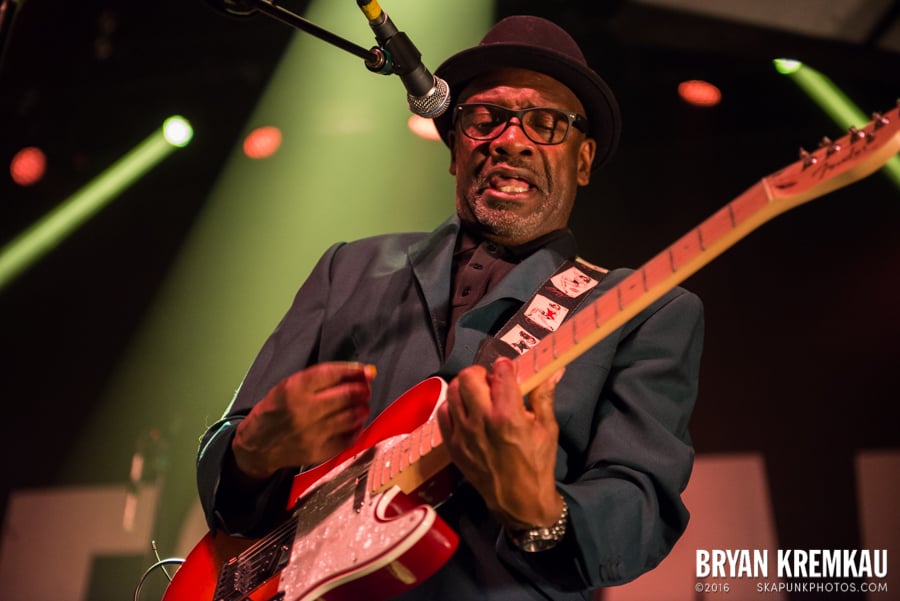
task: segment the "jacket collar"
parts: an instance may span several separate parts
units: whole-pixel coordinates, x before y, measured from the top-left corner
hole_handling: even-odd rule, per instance
[[[543,246],[530,253],[470,311],[463,316],[456,325],[456,345],[442,373],[454,374],[473,360],[480,340],[503,324],[500,320],[511,309],[528,300],[565,259],[575,259],[577,247],[573,234],[567,230],[562,234],[548,237]],[[460,232],[459,218],[454,215],[435,230],[409,247],[408,254],[411,268],[427,305],[432,324],[432,332],[436,346],[442,353],[449,312],[452,260],[457,238]]]

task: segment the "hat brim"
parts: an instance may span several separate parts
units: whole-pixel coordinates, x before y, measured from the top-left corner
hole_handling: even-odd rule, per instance
[[[591,169],[596,170],[609,159],[618,144],[621,127],[621,119],[617,102],[612,92],[605,82],[592,70],[562,54],[550,50],[517,44],[488,44],[467,49],[449,57],[434,73],[447,82],[451,91],[451,108],[459,102],[459,95],[470,81],[485,73],[504,68],[522,68],[544,73],[566,85],[579,99],[584,106],[589,125],[589,136],[596,140],[598,149]],[[433,120],[443,141],[448,144],[448,134],[452,126],[452,111],[448,111]]]

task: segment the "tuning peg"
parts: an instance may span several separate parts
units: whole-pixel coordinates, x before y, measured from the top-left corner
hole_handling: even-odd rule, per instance
[[[875,132],[882,127],[889,124],[890,120],[881,113],[875,112],[872,119]]]
[[[835,153],[839,151],[841,148],[840,144],[832,141],[829,137],[826,136],[822,138],[819,144],[819,148],[826,148],[826,156],[830,156]]]
[[[799,156],[802,163],[802,168],[805,169],[810,167],[818,162],[818,159],[813,154],[809,152],[805,149],[801,147],[799,151]]]
[[[851,144],[858,141],[863,140],[867,142],[871,142],[874,138],[874,137],[871,133],[864,130],[860,130],[853,126],[848,127],[849,137]]]

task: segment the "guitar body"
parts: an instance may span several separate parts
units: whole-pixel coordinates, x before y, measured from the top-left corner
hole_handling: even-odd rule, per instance
[[[433,507],[393,486],[377,491],[369,480],[373,459],[385,449],[400,447],[415,427],[427,422],[442,399],[447,385],[438,378],[431,378],[411,389],[395,401],[362,434],[354,446],[320,466],[296,476],[288,505],[294,514],[264,538],[251,540],[209,533],[193,549],[175,575],[162,601],[267,601],[273,599],[288,601],[386,599],[401,593],[431,576],[451,557],[459,542],[456,534],[439,517]]]

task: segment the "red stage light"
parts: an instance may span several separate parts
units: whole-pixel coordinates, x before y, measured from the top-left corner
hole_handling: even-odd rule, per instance
[[[688,80],[679,84],[678,89],[678,93],[685,101],[696,106],[701,106],[706,107],[718,105],[721,101],[722,95],[721,91],[714,85],[708,82],[700,80]]]
[[[38,147],[25,147],[16,153],[12,159],[10,165],[10,173],[12,178],[15,183],[21,186],[29,186],[34,184],[42,179],[46,171],[46,156]]]
[[[282,139],[281,131],[276,126],[264,126],[255,129],[246,136],[243,145],[243,150],[246,156],[253,159],[259,159],[266,158],[274,154],[280,146]]]

